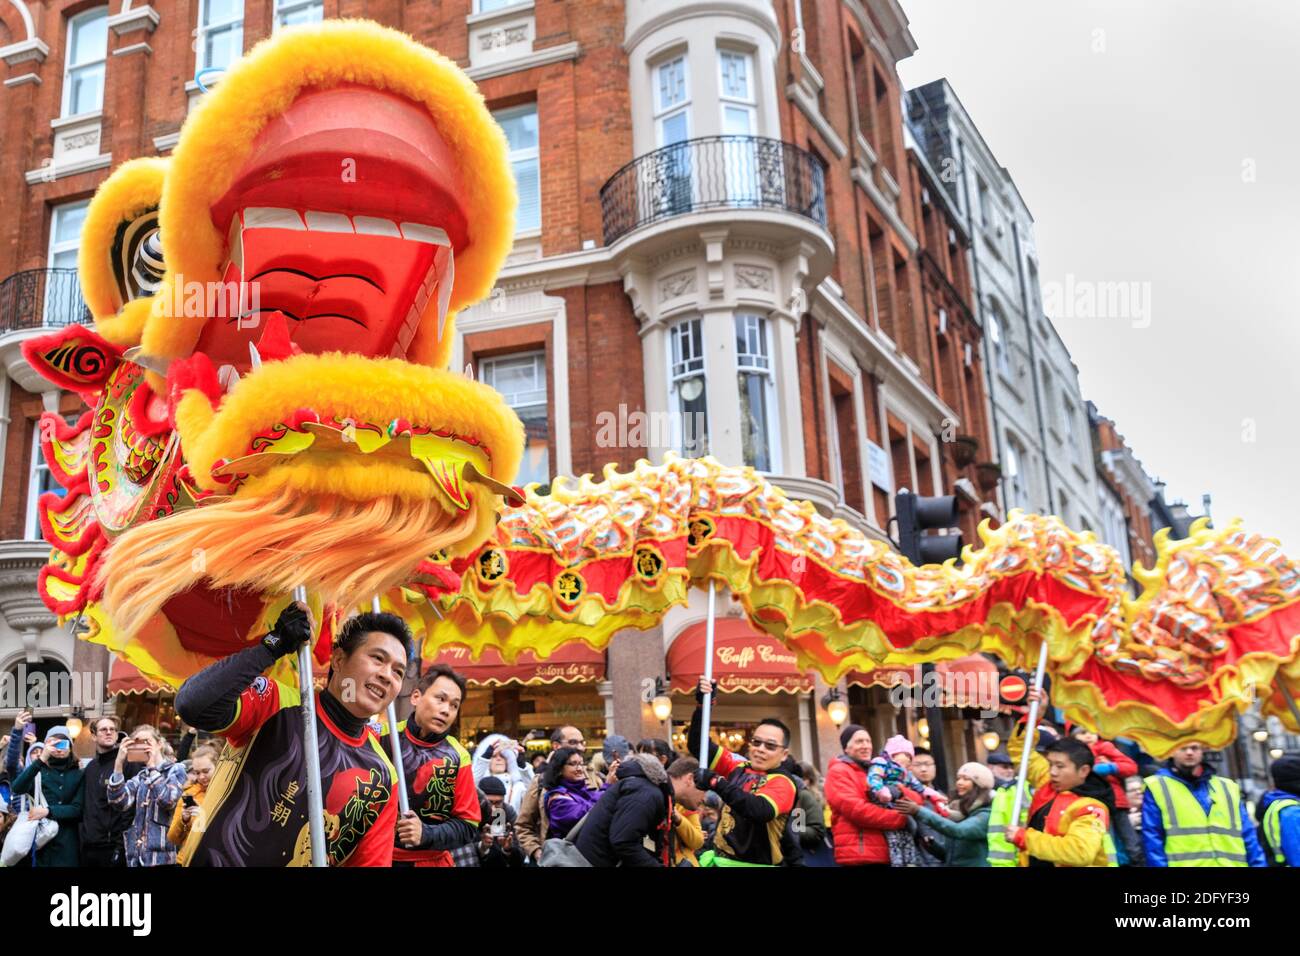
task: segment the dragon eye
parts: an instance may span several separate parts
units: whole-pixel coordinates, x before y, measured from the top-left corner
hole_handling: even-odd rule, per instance
[[[131,269],[131,275],[134,282],[143,294],[155,294],[165,271],[165,265],[159,231],[155,228],[149,232],[137,246]]]

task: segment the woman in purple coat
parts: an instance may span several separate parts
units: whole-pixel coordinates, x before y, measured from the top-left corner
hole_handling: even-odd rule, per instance
[[[565,747],[557,750],[547,764],[542,783],[543,790],[542,807],[546,817],[546,839],[563,838],[599,799],[604,789],[603,783],[599,788],[588,788],[585,756],[583,750]]]

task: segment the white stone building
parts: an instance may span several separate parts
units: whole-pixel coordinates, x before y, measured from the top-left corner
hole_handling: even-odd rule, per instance
[[[970,225],[978,317],[983,325],[987,390],[1001,476],[1003,506],[1059,515],[1074,528],[1100,530],[1104,526],[1099,517],[1100,494],[1090,445],[1087,410],[1080,391],[1077,369],[1044,309],[1032,216],[1014,183],[947,81],[940,79],[907,92],[909,122]]]

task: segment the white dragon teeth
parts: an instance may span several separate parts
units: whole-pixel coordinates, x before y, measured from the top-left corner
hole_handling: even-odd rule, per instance
[[[438,341],[441,342],[444,336],[444,332],[450,295],[454,280],[454,257],[453,250],[448,246],[439,248],[435,256],[435,265],[439,267],[438,296]]]
[[[317,231],[347,233],[353,233],[354,229],[351,219],[344,214],[313,211],[307,211],[305,215],[306,226],[309,231]]]
[[[243,211],[243,225],[245,229],[262,228],[285,228],[297,230],[306,230],[305,226],[297,211],[291,209],[268,207],[251,207]]]
[[[126,350],[123,354],[125,359],[159,375],[166,376],[170,365],[170,359],[151,356],[144,352],[142,346],[134,346]]]
[[[243,229],[272,228],[384,236],[450,248],[450,240],[444,228],[406,221],[399,224],[393,220],[381,217],[359,215],[351,216],[342,213],[310,210],[301,213],[291,208],[269,207],[250,207],[241,211]]]
[[[397,344],[401,349],[404,357],[418,327],[420,318],[423,313],[423,309],[413,304],[402,327],[399,331],[397,338]]]
[[[443,246],[450,246],[449,236],[443,229],[417,223],[403,222],[400,226],[402,237],[409,240],[423,242]]]
[[[240,376],[234,365],[227,364],[221,366],[218,372],[218,381],[222,387],[223,393],[229,393],[240,380]]]
[[[440,341],[444,335],[454,270],[450,239],[444,229],[416,222],[398,223],[388,218],[311,210],[303,212],[288,208],[270,207],[248,207],[233,221],[229,243],[232,261],[242,269],[242,231],[260,228],[274,228],[390,237],[437,246],[434,262],[425,276],[390,351],[390,356],[404,359],[430,301],[437,295],[437,333]],[[249,342],[252,371],[261,368],[261,358],[254,344]],[[236,377],[221,379],[229,391],[238,380],[237,371],[229,367]]]
[[[352,218],[352,223],[357,234],[385,236],[401,238],[401,233],[396,223],[391,220],[378,217],[362,216],[356,216]]]
[[[242,274],[243,266],[242,233],[239,217],[234,217],[232,221],[228,239],[228,259]]]

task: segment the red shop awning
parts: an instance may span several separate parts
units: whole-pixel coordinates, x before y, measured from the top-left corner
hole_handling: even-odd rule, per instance
[[[440,650],[435,661],[449,666],[464,676],[471,686],[499,686],[513,683],[526,686],[549,684],[559,681],[569,683],[596,682],[605,680],[605,660],[603,652],[595,651],[579,640],[561,645],[548,659],[539,660],[529,651],[522,652],[515,664],[506,664],[497,650],[486,648],[477,661],[472,658],[471,648],[462,644],[446,644]]]
[[[166,688],[145,678],[136,667],[118,656],[113,661],[107,686],[107,695],[156,693],[167,689]]]
[[[813,690],[813,678],[798,669],[795,654],[775,639],[754,629],[745,618],[718,618],[715,623],[713,674],[721,692],[809,692]],[[667,663],[673,692],[689,693],[695,689],[704,669],[704,655],[707,624],[702,621],[687,627],[675,638],[668,652]]]
[[[935,706],[977,707],[984,709],[997,709],[999,705],[999,673],[996,665],[979,653],[954,660],[936,662],[934,670],[933,686],[938,694]],[[903,686],[919,694],[925,693],[921,664],[911,667],[881,667],[866,671],[850,670],[846,676],[847,685],[864,687],[879,686],[888,688]]]

